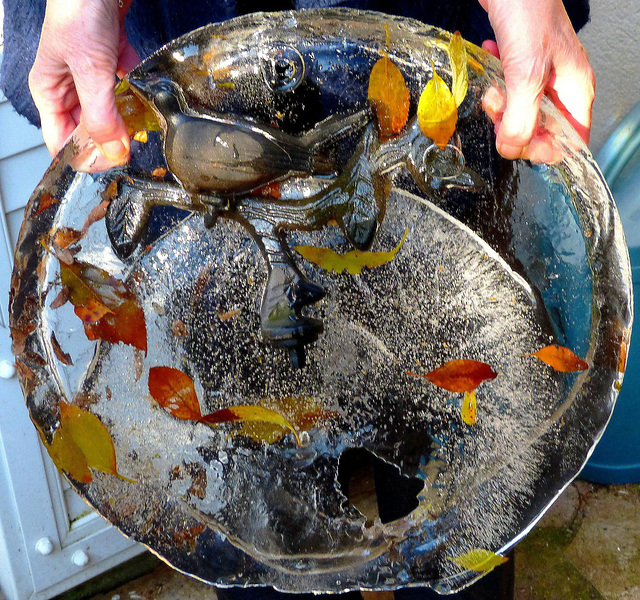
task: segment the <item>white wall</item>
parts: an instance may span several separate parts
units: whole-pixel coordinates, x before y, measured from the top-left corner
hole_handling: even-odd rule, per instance
[[[591,20],[580,33],[579,36],[589,55],[591,63],[596,75],[596,99],[594,103],[593,124],[590,147],[595,155],[615,127],[631,108],[640,101],[640,0],[591,0]]]

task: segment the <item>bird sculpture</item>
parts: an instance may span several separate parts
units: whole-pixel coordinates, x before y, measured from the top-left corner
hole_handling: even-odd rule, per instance
[[[347,116],[334,115],[299,137],[243,118],[207,112],[198,112],[188,106],[182,88],[175,82],[161,77],[141,78],[130,77],[129,82],[133,90],[150,105],[159,119],[162,128],[167,166],[187,192],[229,195],[246,194],[259,187],[292,173],[301,173],[311,175],[334,175],[340,167],[327,151],[336,140],[363,128],[371,119],[370,111],[365,109]]]

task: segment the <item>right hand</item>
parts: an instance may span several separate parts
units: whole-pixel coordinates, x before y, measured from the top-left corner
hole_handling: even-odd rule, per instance
[[[124,29],[124,17],[131,0],[125,0],[121,8],[116,0],[48,0],[39,46],[34,64],[29,76],[29,85],[36,106],[40,114],[43,138],[53,157],[62,148],[80,120],[108,162],[119,164],[129,159],[130,139],[124,122],[117,110],[114,91],[117,75],[121,77],[141,61],[128,41]]]

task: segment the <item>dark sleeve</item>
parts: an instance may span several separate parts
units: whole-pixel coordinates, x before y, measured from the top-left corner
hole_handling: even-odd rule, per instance
[[[39,116],[31,97],[28,87],[28,74],[34,62],[45,12],[46,0],[4,0],[4,17],[3,28],[4,42],[2,62],[0,73],[0,80],[2,91],[11,102],[16,111],[27,118],[31,123],[40,126]]]
[[[465,38],[477,44],[493,36],[487,16],[476,0],[225,0],[197,0],[186,5],[183,0],[134,0],[127,16],[126,27],[130,41],[141,57],[145,57],[172,39],[207,23],[225,20],[259,7],[265,10],[292,8],[316,8],[336,6],[373,10],[417,19],[451,31],[459,30]],[[41,122],[28,88],[28,74],[35,58],[47,0],[4,0],[4,51],[0,74],[2,91],[19,113],[38,126]],[[567,11],[577,32],[589,19],[589,0],[564,0]]]

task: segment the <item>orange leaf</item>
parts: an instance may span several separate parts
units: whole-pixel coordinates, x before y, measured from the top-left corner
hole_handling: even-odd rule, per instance
[[[121,342],[135,347],[146,352],[147,348],[146,326],[144,312],[139,305],[136,297],[123,281],[114,278],[107,272],[93,265],[73,260],[71,263],[60,262],[61,283],[69,290],[69,299],[74,306],[74,312],[84,322],[86,335],[91,340],[99,339],[113,343]]]
[[[149,105],[134,94],[130,88],[127,80],[122,80],[116,89],[116,105],[125,122],[129,135],[132,136],[137,132],[142,130],[151,131],[159,131],[161,128],[153,110]]]
[[[201,421],[210,425],[240,421],[243,422],[263,422],[281,426],[287,429],[293,433],[300,446],[300,440],[298,434],[290,422],[279,413],[271,409],[254,405],[245,405],[243,406],[234,406],[221,409],[203,417]]]
[[[456,128],[457,120],[457,108],[455,98],[445,82],[436,72],[432,62],[433,76],[427,84],[420,98],[417,111],[418,123],[423,134],[432,139],[437,146],[442,149],[447,145]]]
[[[85,232],[80,231],[67,227],[61,227],[51,231],[50,236],[54,243],[61,249],[65,249],[81,240],[85,236]]]
[[[51,206],[55,205],[60,203],[60,200],[54,197],[48,192],[44,192],[40,197],[38,208],[35,215],[38,215]]]
[[[567,348],[556,345],[549,345],[534,353],[524,355],[527,356],[534,356],[550,366],[560,372],[575,372],[587,370],[590,366],[586,362]]]
[[[200,406],[192,379],[180,370],[169,367],[151,367],[149,374],[148,387],[153,398],[162,407],[175,417],[184,420],[200,420],[202,416]]]
[[[74,310],[75,314],[85,323],[90,323],[99,321],[104,315],[111,311],[102,303],[94,298],[89,298],[84,305],[75,307]]]
[[[310,246],[294,246],[294,249],[306,259],[328,271],[332,270],[339,274],[346,269],[352,275],[359,274],[364,267],[375,268],[383,265],[393,260],[403,244],[409,231],[407,229],[403,237],[395,249],[385,252],[365,252],[356,250],[348,252],[344,254],[339,254],[328,248],[321,248]]]
[[[146,143],[148,140],[148,132],[145,130],[140,130],[135,133],[132,139],[141,143]]]
[[[407,374],[428,379],[431,383],[448,391],[457,393],[474,391],[483,381],[493,379],[498,375],[485,363],[478,361],[466,359],[448,361],[440,367],[426,374],[418,374],[407,372]]]
[[[376,112],[381,138],[388,138],[400,132],[406,124],[408,118],[410,101],[410,94],[401,71],[388,57],[382,56],[374,65],[370,74],[368,90],[368,99],[374,107]]]

